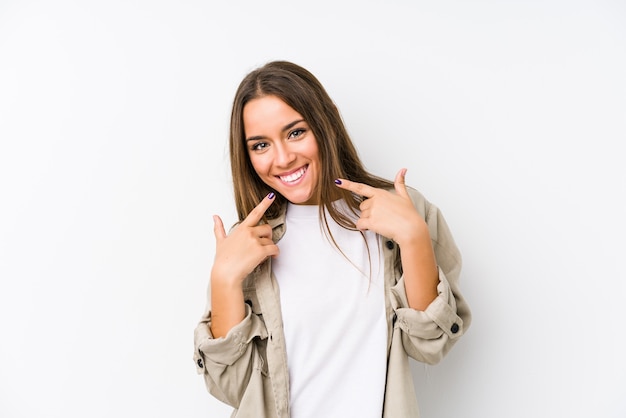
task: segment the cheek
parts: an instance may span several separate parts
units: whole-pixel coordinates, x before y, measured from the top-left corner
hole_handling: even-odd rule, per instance
[[[310,157],[309,158],[318,166],[320,166],[320,156],[317,147],[313,148],[315,149],[311,149]]]
[[[309,156],[312,160],[317,162],[319,163],[320,158],[319,153],[319,149],[316,141],[313,137],[313,139],[310,143],[308,148]]]
[[[267,174],[269,167],[269,159],[262,156],[256,155],[249,155],[250,161],[253,168],[259,177],[262,177]]]

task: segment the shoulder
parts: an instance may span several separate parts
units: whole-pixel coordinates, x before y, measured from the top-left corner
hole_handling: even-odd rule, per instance
[[[431,206],[431,204],[425,197],[421,192],[414,188],[409,186],[407,186],[407,190],[410,197],[413,203],[416,208],[426,208]]]

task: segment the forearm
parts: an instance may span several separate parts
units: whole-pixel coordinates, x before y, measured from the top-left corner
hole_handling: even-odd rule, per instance
[[[411,308],[422,311],[426,309],[431,302],[437,297],[438,271],[436,260],[429,236],[428,239],[422,239],[416,242],[400,245],[401,253],[401,258],[406,292],[408,301]]]
[[[245,317],[245,306],[242,288],[239,281],[234,282],[225,280],[221,277],[213,272],[211,279],[211,332],[214,338],[224,337],[233,327],[241,322]]]

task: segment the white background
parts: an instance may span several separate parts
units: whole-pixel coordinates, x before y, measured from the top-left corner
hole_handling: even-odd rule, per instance
[[[250,69],[277,58],[302,64],[318,76],[340,108],[367,168],[391,179],[399,168],[408,167],[407,180],[443,210],[465,259],[461,285],[475,315],[470,331],[438,366],[412,365],[423,417],[626,417],[626,368],[624,335],[626,174],[623,146],[626,135],[626,4],[621,1],[402,1],[216,2],[183,0],[41,1],[0,0],[0,418],[45,417],[227,417],[231,410],[208,395],[192,361],[192,332],[202,312],[214,248],[211,214],[221,214],[228,225],[235,220],[227,154],[227,127],[232,97],[239,81]]]

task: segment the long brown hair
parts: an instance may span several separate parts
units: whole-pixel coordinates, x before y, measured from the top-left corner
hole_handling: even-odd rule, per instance
[[[245,143],[245,135],[243,121],[243,109],[248,102],[254,99],[271,95],[279,98],[300,114],[309,126],[317,141],[321,170],[316,192],[320,208],[320,218],[326,226],[325,230],[329,233],[324,207],[337,223],[348,229],[355,229],[354,218],[337,210],[331,203],[340,198],[344,200],[355,215],[362,198],[335,186],[334,179],[343,178],[381,188],[393,188],[393,183],[374,175],[366,171],[350,138],[337,108],[317,78],[307,70],[293,63],[285,61],[272,61],[249,73],[241,82],[235,96],[232,110],[230,128],[230,154],[235,200],[239,221],[243,220],[250,212],[271,190],[257,175],[251,163]],[[277,193],[275,202],[265,214],[267,220],[279,215],[287,202],[283,196]]]

